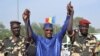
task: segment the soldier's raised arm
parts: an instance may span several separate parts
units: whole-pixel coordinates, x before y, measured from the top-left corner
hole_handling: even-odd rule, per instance
[[[28,37],[32,37],[35,41],[37,39],[37,35],[33,32],[30,24],[30,11],[27,9],[26,8],[22,15],[23,19],[23,20],[25,24],[27,35]]]
[[[73,20],[74,10],[72,4],[71,6],[71,1],[67,6],[67,15],[70,15],[70,19],[68,25],[68,29],[67,29],[69,37],[70,37],[71,42],[73,42],[74,38],[73,37]]]
[[[67,13],[67,15],[64,23],[60,31],[61,32],[57,32],[60,34],[57,34],[61,37],[59,37],[61,42],[61,40],[62,40],[65,35],[68,28],[69,22],[71,19],[72,17],[73,19],[73,13],[72,9],[69,8],[71,7],[69,7],[71,3],[70,1],[68,5],[67,3],[67,9],[66,7],[67,11],[66,15]]]

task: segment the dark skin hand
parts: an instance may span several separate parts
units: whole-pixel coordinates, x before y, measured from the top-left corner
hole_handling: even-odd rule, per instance
[[[31,40],[32,35],[31,37],[31,31],[28,31],[28,28],[30,30],[28,26],[28,22],[30,25],[30,11],[27,9],[26,8],[22,15],[23,20],[26,26],[26,30],[27,38],[26,39],[29,43]]]
[[[69,2],[66,8],[67,8],[67,14],[69,15],[73,15],[74,14],[73,5],[72,7],[71,2]]]
[[[24,11],[22,16],[25,23],[26,22],[30,19],[30,11],[28,9],[24,9],[26,10]]]
[[[71,16],[71,18],[69,22],[68,29],[68,33],[71,34],[72,34],[73,22],[73,18],[74,12],[73,5],[72,7],[71,2],[69,2],[69,4],[67,6],[67,14]]]
[[[72,4],[71,6],[71,2],[69,2],[69,4],[67,6],[67,14],[70,15],[71,19],[69,21],[68,30],[67,30],[69,35],[71,35],[73,31],[73,20],[74,10]],[[74,38],[70,37],[71,42],[73,43]]]

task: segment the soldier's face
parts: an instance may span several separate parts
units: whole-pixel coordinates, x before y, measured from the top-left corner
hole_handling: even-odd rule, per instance
[[[12,23],[11,29],[12,33],[16,36],[19,36],[20,34],[20,24],[14,23],[13,25]]]
[[[80,25],[79,28],[82,35],[87,35],[88,33],[89,25],[87,24],[83,24],[85,25]]]
[[[53,29],[44,29],[45,36],[48,38],[52,37],[53,31]]]

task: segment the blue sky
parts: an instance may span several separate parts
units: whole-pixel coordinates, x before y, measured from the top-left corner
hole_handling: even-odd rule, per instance
[[[37,22],[44,23],[44,21],[46,17],[50,17],[55,16],[56,18],[56,24],[58,24],[62,25],[66,17],[66,11],[67,13],[66,9],[66,5],[67,5],[69,1],[72,1],[72,3],[74,7],[75,13],[74,12],[74,17],[81,16],[79,17],[83,17],[91,21],[92,24],[91,25],[96,28],[100,28],[100,0],[19,0],[19,19],[18,19],[17,14],[17,0],[8,0],[10,1],[6,0],[0,0],[0,8],[1,6],[0,11],[0,22],[1,22],[7,27],[5,28],[9,28],[9,23],[12,19],[13,20],[19,20],[23,25],[22,14],[25,8],[28,8],[31,12],[31,22]]]

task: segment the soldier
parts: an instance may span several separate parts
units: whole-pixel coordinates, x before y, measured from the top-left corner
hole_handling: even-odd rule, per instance
[[[25,42],[25,38],[24,37],[20,35],[20,22],[16,21],[11,21],[10,23],[12,34],[12,36],[3,40],[2,42],[2,46],[0,50],[3,54],[2,56],[25,56],[25,44],[24,46]]]
[[[71,17],[68,28],[68,32],[71,42],[72,46],[71,51],[71,56],[95,56],[95,52],[94,52],[96,44],[96,37],[95,36],[88,33],[89,26],[90,22],[89,21],[85,19],[81,19],[79,22],[79,29],[78,30],[74,30],[72,29],[73,27],[72,28],[73,23],[73,19]],[[73,12],[73,8],[71,4],[70,5],[70,10],[71,8]]]

